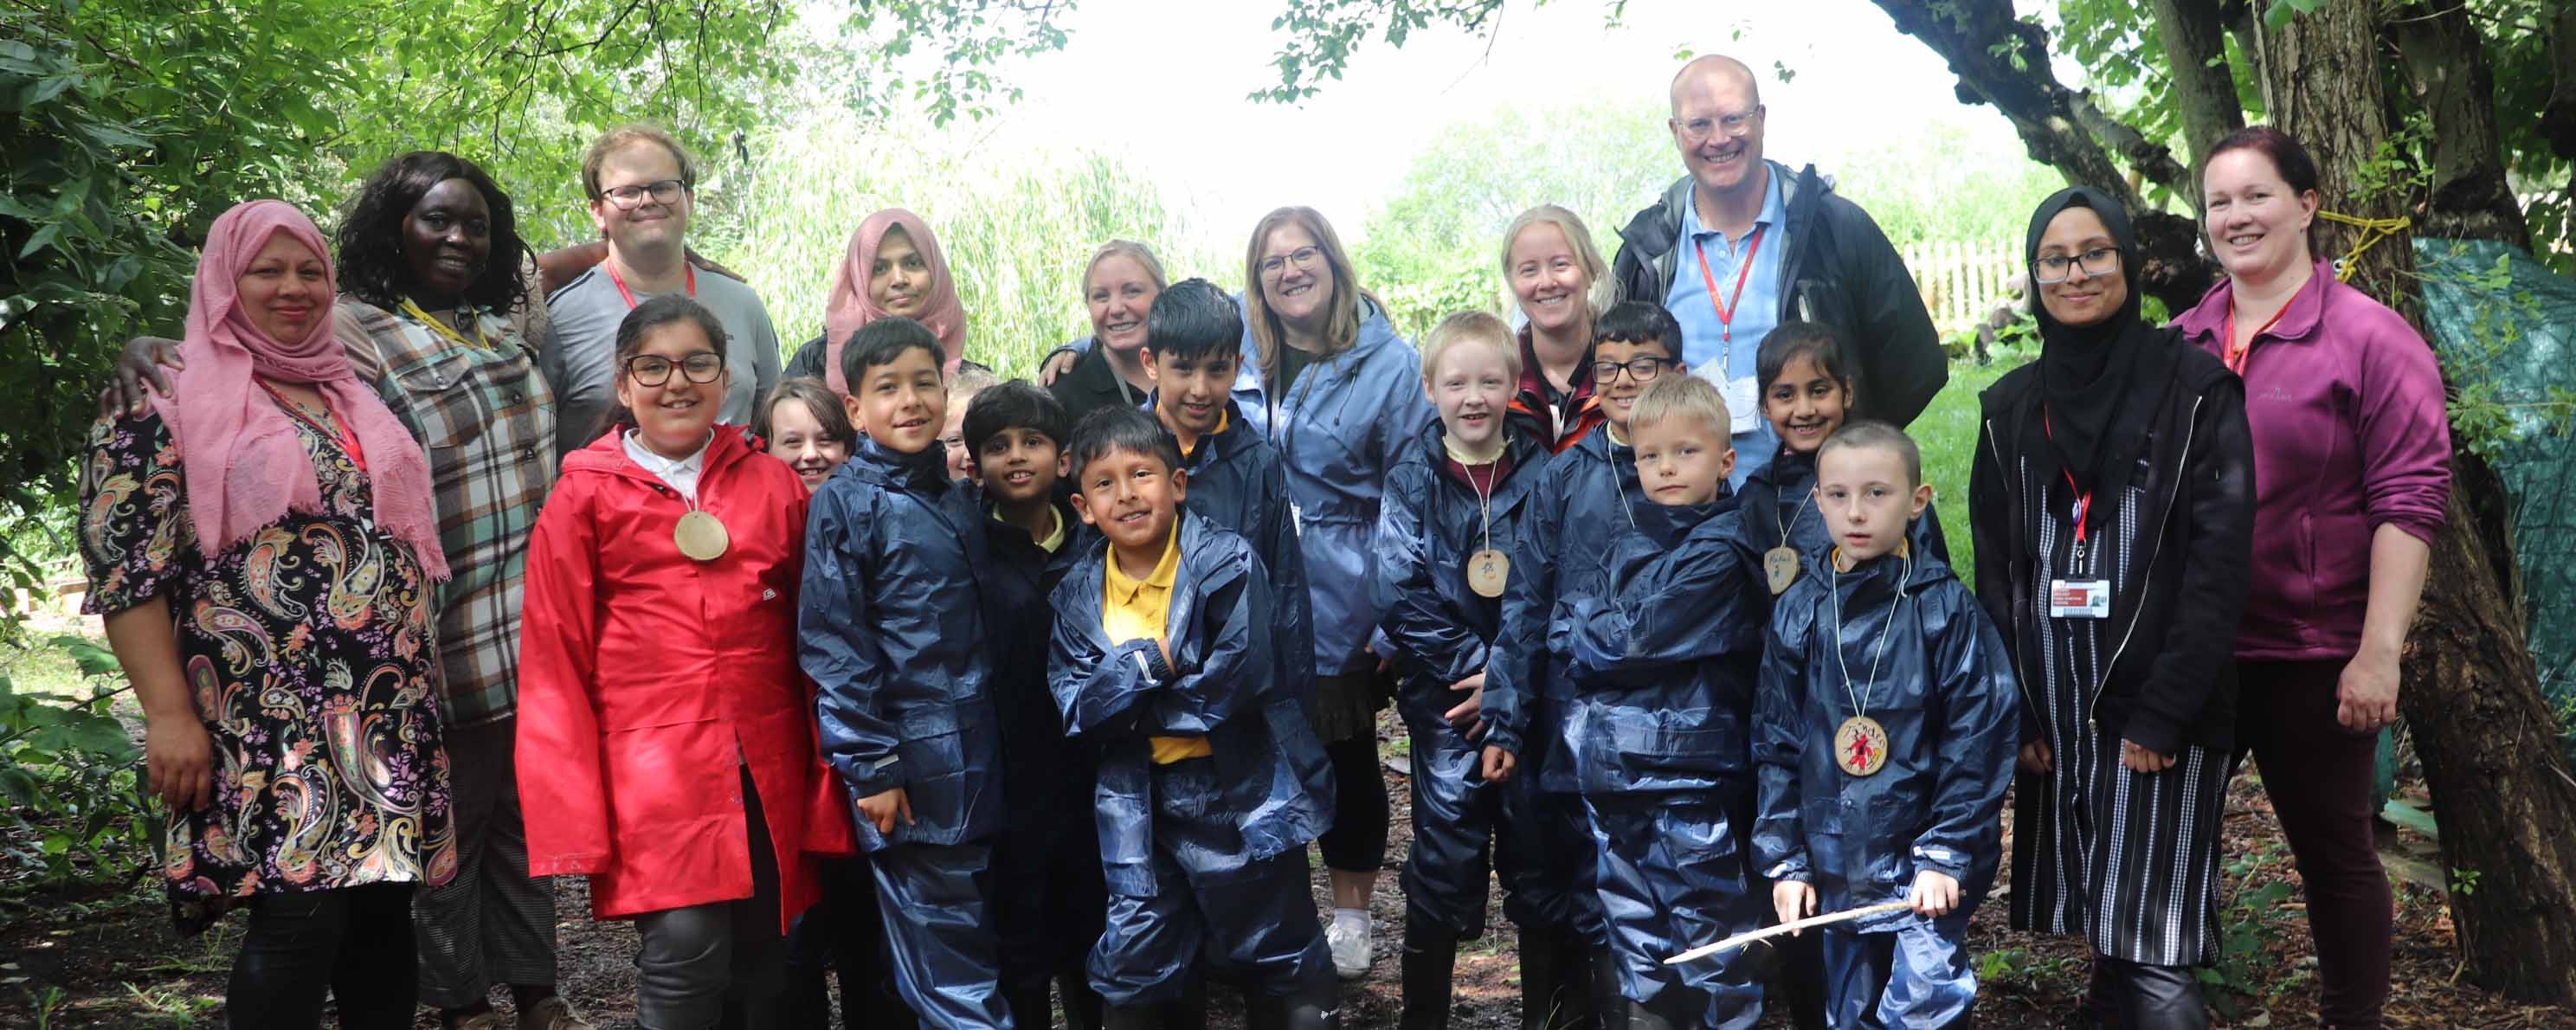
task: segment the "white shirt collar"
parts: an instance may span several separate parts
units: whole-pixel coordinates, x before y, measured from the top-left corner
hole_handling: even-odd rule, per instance
[[[640,466],[693,502],[696,498],[697,486],[705,455],[714,438],[714,431],[710,430],[707,439],[696,451],[682,459],[667,458],[653,451],[640,440],[640,430],[629,429],[621,439],[627,455]]]

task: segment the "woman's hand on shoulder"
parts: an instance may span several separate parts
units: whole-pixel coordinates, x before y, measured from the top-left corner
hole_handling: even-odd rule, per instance
[[[131,340],[116,359],[113,379],[100,396],[101,416],[112,418],[120,414],[140,415],[147,409],[152,394],[170,396],[174,387],[163,369],[184,369],[184,362],[179,353],[180,341],[142,335]]]
[[[1042,362],[1038,377],[1038,384],[1042,387],[1051,387],[1064,375],[1070,371],[1080,357],[1079,353],[1071,350],[1059,350]]]

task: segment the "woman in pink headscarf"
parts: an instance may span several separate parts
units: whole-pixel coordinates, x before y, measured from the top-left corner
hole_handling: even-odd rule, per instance
[[[214,222],[198,264],[174,390],[141,414],[121,413],[94,426],[82,472],[80,543],[91,583],[83,609],[104,616],[108,639],[145,712],[147,784],[170,808],[163,875],[182,932],[197,932],[235,905],[251,914],[227,987],[227,1016],[235,1026],[318,1028],[326,993],[336,995],[342,1027],[409,1028],[417,992],[409,905],[416,885],[445,881],[455,870],[432,643],[432,589],[445,575],[426,460],[414,439],[353,372],[333,328],[334,268],[321,232],[292,205],[267,199],[238,205]]]
[[[848,393],[840,359],[843,348],[857,328],[883,317],[896,316],[919,320],[939,338],[944,352],[944,374],[954,376],[963,357],[965,316],[949,266],[932,231],[919,216],[900,208],[888,208],[869,215],[851,236],[845,260],[835,269],[826,301],[824,335],[805,343],[790,359],[782,375],[822,377],[836,395]]]

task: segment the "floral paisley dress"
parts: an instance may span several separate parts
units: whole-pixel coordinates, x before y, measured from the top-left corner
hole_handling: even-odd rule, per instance
[[[80,545],[91,580],[83,611],[108,614],[166,596],[174,618],[180,662],[214,751],[212,805],[170,819],[162,856],[175,918],[182,933],[201,931],[235,902],[259,893],[319,890],[389,882],[437,883],[452,878],[456,861],[439,720],[431,586],[415,554],[373,523],[370,481],[332,435],[299,417],[289,418],[318,470],[322,513],[293,512],[210,561],[201,553],[187,507],[179,452],[159,414],[150,413],[97,422],[82,473]]]

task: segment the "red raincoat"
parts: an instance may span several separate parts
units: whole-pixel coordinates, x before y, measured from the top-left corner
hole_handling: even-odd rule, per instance
[[[724,523],[731,541],[721,557],[702,563],[681,555],[672,534],[688,503],[627,456],[617,433],[567,457],[528,548],[517,726],[517,770],[526,824],[531,875],[589,874],[594,918],[604,919],[752,896],[753,884],[737,763],[748,763],[780,862],[781,928],[820,897],[815,856],[854,853],[848,806],[817,748],[813,688],[796,664],[796,592],[801,576],[807,493],[790,467],[753,450],[734,427],[719,426],[704,458],[698,493],[701,506]]]

